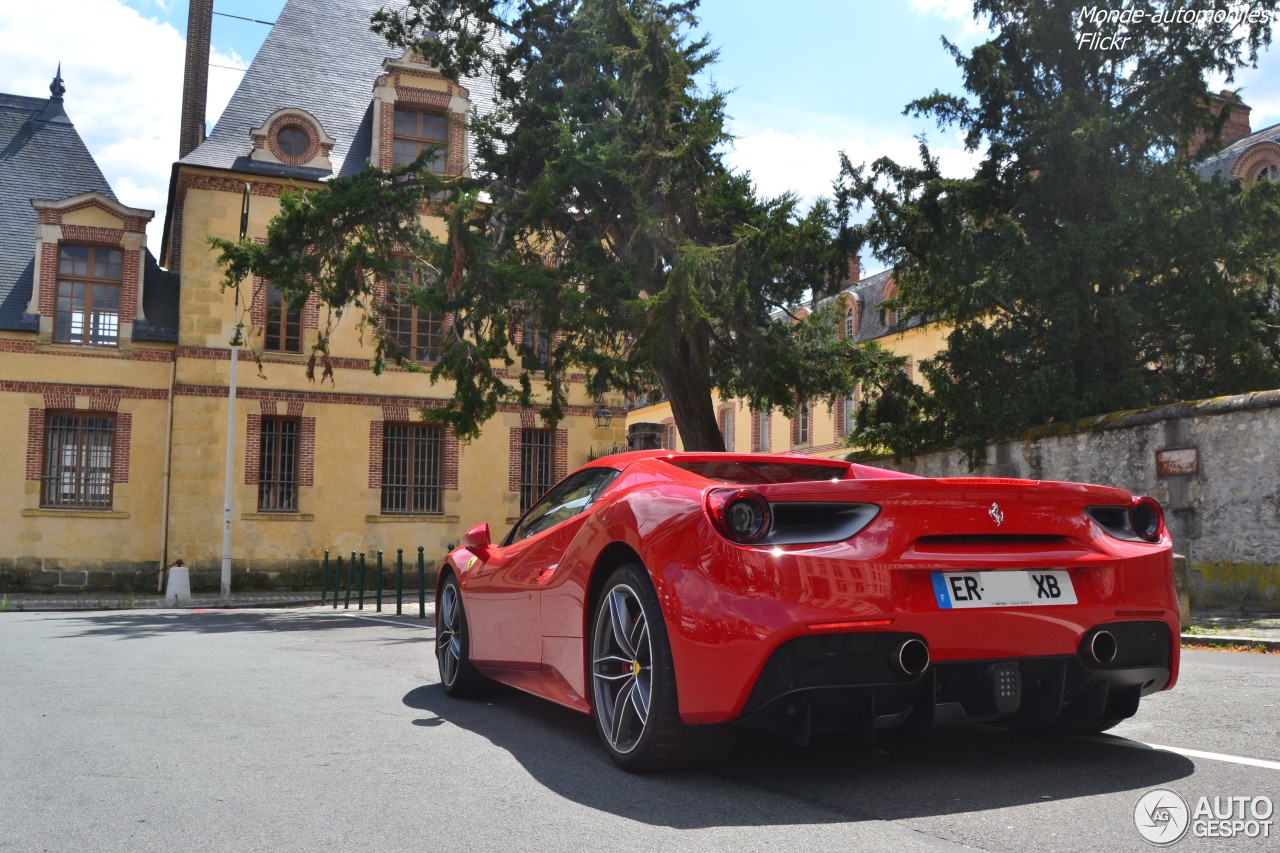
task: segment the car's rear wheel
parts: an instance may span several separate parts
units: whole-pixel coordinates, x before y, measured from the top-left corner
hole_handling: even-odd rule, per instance
[[[668,636],[657,598],[645,568],[639,564],[627,564],[611,573],[595,602],[590,640],[592,705],[598,732],[612,759],[626,771],[643,772],[713,764],[724,759],[733,745],[733,732],[722,726],[687,726],[679,717],[677,689]]]
[[[436,606],[436,657],[442,684],[448,695],[458,697],[474,696],[480,693],[491,684],[474,666],[469,660],[469,638],[467,620],[457,579],[451,574],[445,580],[441,587]]]

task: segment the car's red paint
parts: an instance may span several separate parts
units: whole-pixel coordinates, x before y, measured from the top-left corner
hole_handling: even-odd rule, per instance
[[[621,472],[580,514],[513,544],[493,543],[476,527],[448,557],[445,570],[457,574],[469,622],[471,660],[486,676],[585,712],[591,712],[588,643],[593,577],[629,559],[639,559],[653,583],[669,635],[681,717],[689,725],[739,720],[769,659],[789,640],[818,634],[891,632],[917,635],[926,641],[933,663],[1077,657],[1085,635],[1103,625],[1163,623],[1168,629],[1167,682],[1142,685],[1142,695],[1177,682],[1179,628],[1167,532],[1155,543],[1115,538],[1084,512],[1090,506],[1128,507],[1133,497],[1122,489],[1083,484],[973,478],[925,479],[856,464],[792,455],[677,454],[650,451],[609,456],[585,466]],[[703,505],[707,491],[725,486],[677,465],[742,461],[830,467],[831,480],[746,484],[774,506],[795,502],[850,502],[880,507],[872,522],[851,538],[832,542],[741,546],[718,534]],[[1075,605],[941,609],[930,579],[936,571],[1068,569],[1079,602]]]

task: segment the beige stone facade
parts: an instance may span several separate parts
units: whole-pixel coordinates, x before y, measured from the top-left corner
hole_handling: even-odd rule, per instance
[[[263,240],[284,192],[316,189],[323,183],[288,171],[291,166],[320,173],[356,143],[325,127],[323,118],[293,103],[262,103],[243,141],[243,167],[217,168],[183,160],[175,166],[161,259],[181,283],[174,341],[135,340],[134,323],[144,321],[143,296],[145,256],[143,232],[152,212],[129,209],[99,192],[37,201],[38,231],[29,235],[35,272],[28,313],[39,319],[31,331],[0,331],[0,417],[9,427],[9,449],[0,452],[0,471],[11,485],[0,501],[0,590],[154,590],[162,567],[183,560],[197,589],[219,588],[232,337],[239,322],[247,337],[236,365],[237,390],[232,428],[232,588],[317,585],[323,553],[386,552],[389,565],[399,547],[411,561],[422,546],[431,566],[472,526],[486,521],[499,538],[531,499],[570,470],[626,440],[622,398],[590,399],[581,381],[572,383],[567,417],[551,431],[534,412],[505,405],[469,445],[423,421],[421,410],[443,405],[453,395],[450,383],[432,384],[428,373],[392,367],[374,376],[372,336],[353,310],[338,321],[329,343],[333,380],[308,379],[306,362],[328,316],[313,302],[295,316],[272,302],[266,282],[246,281],[241,304],[223,282],[208,237],[238,237],[244,186],[251,187],[246,237]],[[362,141],[380,165],[388,165],[398,133],[393,117],[397,103],[446,119],[444,173],[461,175],[466,169],[467,90],[402,56],[366,81],[373,139]],[[85,248],[90,269],[103,249],[119,304],[111,311],[66,307],[68,253]],[[102,340],[87,341],[84,317],[112,324]],[[602,401],[613,418],[606,428],[595,425]],[[427,225],[440,232],[444,221],[435,216]],[[80,338],[67,341],[70,322]]]

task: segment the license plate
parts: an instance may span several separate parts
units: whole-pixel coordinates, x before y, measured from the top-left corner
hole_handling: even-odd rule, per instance
[[[932,582],[938,606],[943,609],[1057,605],[1074,605],[1077,601],[1069,572],[1057,570],[1007,570],[999,571],[938,572],[932,574]]]

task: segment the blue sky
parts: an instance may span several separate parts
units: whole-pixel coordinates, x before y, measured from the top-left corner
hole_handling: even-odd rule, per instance
[[[925,133],[947,172],[965,174],[975,162],[954,133],[900,115],[906,102],[935,90],[961,92],[960,75],[939,42],[943,35],[967,48],[986,35],[972,20],[967,0],[790,0],[704,0],[700,14],[721,56],[711,75],[722,89],[730,90],[731,129],[738,138],[729,156],[733,166],[750,171],[763,193],[772,195],[791,190],[808,199],[828,193],[843,149],[856,164],[887,154],[903,161],[915,158],[915,134]],[[67,110],[123,203],[157,211],[149,233],[152,250],[157,250],[172,162],[176,156],[187,3],[182,0],[6,0],[0,3],[0,91],[44,97],[57,62],[63,62]],[[267,26],[215,15],[209,104],[211,121],[220,112],[268,32]],[[1251,107],[1254,130],[1280,122],[1280,59],[1280,46],[1263,56],[1259,69],[1242,71],[1234,84]],[[283,0],[215,0],[215,11],[272,22],[284,4]]]

